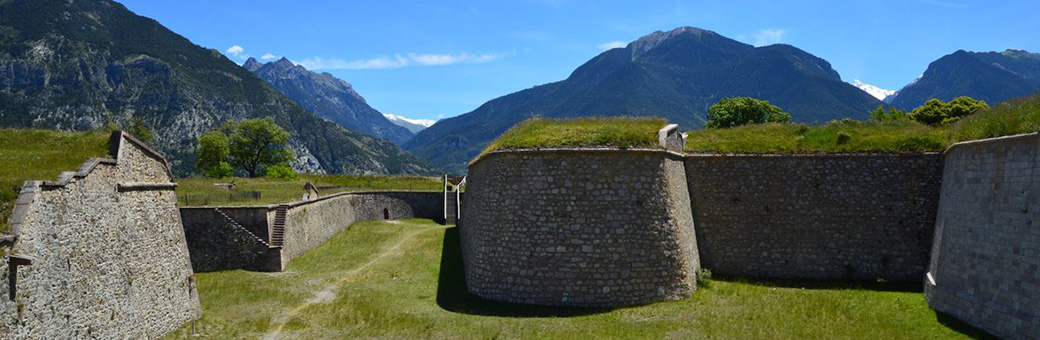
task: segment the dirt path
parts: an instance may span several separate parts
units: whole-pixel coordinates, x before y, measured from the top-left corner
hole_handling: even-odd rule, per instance
[[[263,336],[263,340],[276,340],[281,338],[283,328],[291,319],[295,315],[312,305],[320,303],[326,303],[335,300],[336,296],[335,292],[345,283],[357,280],[359,274],[364,270],[375,264],[380,262],[391,255],[400,251],[400,248],[419,233],[442,229],[437,227],[418,227],[407,233],[394,245],[385,249],[372,258],[368,261],[353,269],[342,273],[339,279],[325,286],[324,289],[314,292],[313,297],[307,299],[284,314],[272,319],[273,326],[271,330]]]

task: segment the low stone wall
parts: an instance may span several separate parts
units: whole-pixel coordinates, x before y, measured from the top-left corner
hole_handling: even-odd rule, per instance
[[[55,181],[25,183],[11,219],[15,239],[3,257],[3,296],[0,300],[0,334],[3,339],[126,338],[157,338],[200,316],[201,312],[177,206],[172,177],[162,156],[130,137],[116,131],[111,138],[113,159],[94,159],[85,163],[79,172],[65,172]]]
[[[492,300],[530,304],[572,306],[615,306],[634,305],[689,296],[695,288],[695,275],[699,262],[681,155],[661,150],[552,150],[534,151],[494,152],[487,154],[470,166],[467,181],[466,202],[463,206],[460,232],[467,288],[475,295]]]
[[[1040,134],[1034,134],[955,144],[946,153],[946,163],[928,277],[925,281],[925,294],[930,307],[953,316],[969,324],[1006,339],[1040,339]]]
[[[198,272],[237,269],[257,271],[281,271],[293,259],[325,241],[355,222],[369,220],[380,220],[384,218],[384,208],[389,219],[424,218],[438,220],[443,219],[443,195],[439,192],[391,192],[364,192],[335,194],[315,200],[296,202],[287,205],[283,242],[280,246],[271,241],[278,205],[246,207],[181,207],[180,212],[182,218],[193,265]]]
[[[894,155],[890,154],[864,155],[688,155],[685,162],[703,267],[718,275],[781,279],[883,279],[891,281],[920,281],[926,270],[941,181],[943,161],[941,154]]]

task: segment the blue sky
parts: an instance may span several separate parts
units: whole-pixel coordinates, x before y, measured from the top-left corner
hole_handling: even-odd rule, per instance
[[[1040,12],[1040,0],[1000,1],[939,0],[775,1],[626,1],[512,0],[490,1],[356,1],[181,0],[175,1],[121,0],[133,12],[152,18],[201,46],[217,49],[239,64],[248,56],[275,58],[284,56],[311,69],[326,72],[348,81],[375,109],[412,118],[436,119],[467,113],[488,100],[537,85],[564,79],[577,67],[609,47],[624,44],[656,30],[668,30],[681,26],[697,26],[752,45],[788,43],[829,61],[847,82],[857,79],[888,89],[898,89],[923,73],[931,61],[960,49],[972,51],[1002,51],[1009,48],[1040,52],[1040,21],[1032,17]]]

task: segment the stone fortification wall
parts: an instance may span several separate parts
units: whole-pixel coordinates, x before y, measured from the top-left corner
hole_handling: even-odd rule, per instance
[[[200,308],[176,202],[172,177],[163,157],[130,137],[116,131],[111,139],[113,159],[94,159],[84,164],[80,171],[63,173],[58,181],[26,182],[11,220],[15,239],[4,257],[3,296],[0,300],[0,333],[5,339],[118,338],[156,338],[201,315]]]
[[[180,212],[182,218],[193,265],[198,272],[236,269],[243,269],[257,271],[280,271],[295,257],[324,242],[353,223],[359,221],[384,219],[384,210],[390,219],[423,218],[438,220],[443,219],[443,195],[439,192],[361,192],[336,194],[310,201],[304,201],[287,204],[283,242],[279,246],[271,238],[279,205],[244,207],[181,207]]]
[[[281,254],[283,268],[293,258],[324,242],[353,223],[360,221],[384,219],[384,208],[389,219],[423,218],[438,219],[443,215],[443,197],[441,192],[366,192],[334,195],[314,201],[299,202],[291,204],[286,216],[284,245]],[[272,222],[274,213],[270,213]]]
[[[1010,339],[1040,339],[1040,134],[1034,134],[955,144],[946,153],[946,162],[930,265],[925,285],[926,300],[933,309],[946,313],[1000,337]]]
[[[695,288],[695,274],[699,262],[681,155],[660,150],[558,150],[554,151],[505,151],[486,154],[469,167],[466,201],[462,208],[460,231],[467,287],[470,292],[487,299],[528,304],[578,306],[624,306],[676,299],[690,295]]]
[[[268,214],[274,207],[262,206],[260,207],[181,207],[180,213],[183,224],[192,265],[196,272],[206,272],[237,269],[256,271],[278,271],[282,269],[280,250],[269,245]]]
[[[923,277],[927,264],[941,180],[943,159],[941,154],[905,155],[881,154],[865,155],[688,155],[685,162],[703,266],[720,275],[762,278],[797,279],[883,279],[893,281],[918,281]]]

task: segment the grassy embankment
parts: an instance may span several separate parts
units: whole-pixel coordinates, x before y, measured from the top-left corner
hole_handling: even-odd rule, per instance
[[[438,177],[391,175],[312,175],[302,174],[295,180],[268,178],[226,178],[222,179],[206,178],[192,178],[178,179],[177,191],[179,203],[184,206],[213,205],[230,205],[235,206],[272,204],[299,201],[306,192],[305,183],[310,182],[319,187],[328,186],[337,186],[334,188],[320,190],[321,195],[350,191],[394,191],[398,190],[417,191],[442,191],[442,179]],[[260,192],[260,199],[254,199],[240,196],[247,192]],[[229,183],[235,181],[234,191],[213,184],[220,183]]]
[[[0,181],[0,232],[8,232],[10,227],[8,219],[22,185],[26,180],[56,180],[62,171],[76,171],[87,160],[92,157],[108,157],[108,141],[111,131],[78,132],[65,132],[31,129],[5,129],[0,129]]]
[[[490,144],[480,155],[498,150],[572,147],[608,147],[624,149],[629,148],[659,148],[657,132],[666,125],[666,119],[651,117],[592,117],[594,118],[556,119],[533,118],[517,124],[505,132]]]
[[[224,339],[281,338],[286,339],[394,338],[463,339],[571,339],[610,338],[633,339],[689,338],[740,339],[965,339],[978,334],[959,323],[937,315],[927,307],[917,283],[906,286],[890,284],[864,286],[855,284],[787,283],[782,284],[739,280],[714,280],[701,287],[688,299],[629,308],[609,309],[548,308],[490,302],[472,296],[465,291],[457,229],[439,226],[425,219],[389,222],[359,222],[319,247],[296,259],[281,273],[258,273],[239,270],[196,274],[204,315],[196,326],[201,338]],[[190,323],[167,338],[192,338]]]
[[[706,129],[690,131],[685,150],[692,153],[772,153],[793,154],[816,153],[844,153],[863,152],[898,153],[942,151],[950,144],[946,129],[942,127],[934,127],[912,122],[876,122],[838,121],[822,125],[787,124],[769,123],[722,129]]]

